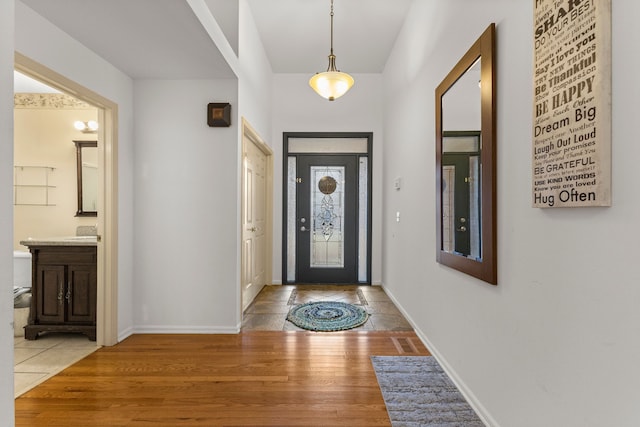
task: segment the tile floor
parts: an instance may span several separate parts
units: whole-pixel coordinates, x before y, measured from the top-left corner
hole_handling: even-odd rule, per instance
[[[22,337],[14,337],[14,397],[17,397],[95,351],[98,347],[95,341],[90,341],[84,334],[51,334],[42,334],[35,340],[27,340]]]
[[[380,286],[332,285],[275,285],[273,286],[265,286],[245,312],[243,318],[242,331],[257,330],[275,330],[292,331],[303,330],[286,320],[286,315],[294,305],[318,301],[339,301],[363,306],[370,315],[366,323],[354,330],[395,331],[409,331],[413,329]]]

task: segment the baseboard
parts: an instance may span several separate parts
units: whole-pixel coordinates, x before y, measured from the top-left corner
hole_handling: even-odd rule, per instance
[[[501,427],[490,414],[477,398],[473,392],[469,389],[456,372],[449,364],[436,347],[428,338],[426,334],[416,325],[416,323],[397,300],[390,290],[382,285],[385,292],[404,316],[414,329],[418,337],[427,348],[462,394],[469,404],[487,427]]]
[[[282,280],[272,280],[270,284],[273,285],[282,285]],[[375,281],[370,284],[373,286],[382,286],[382,283],[379,281]]]
[[[118,334],[118,342],[121,342],[130,336],[133,335],[134,331],[132,327],[130,327],[126,329]]]
[[[208,326],[172,326],[155,325],[151,326],[137,326],[133,328],[133,334],[237,334],[241,331],[239,326],[234,327]]]

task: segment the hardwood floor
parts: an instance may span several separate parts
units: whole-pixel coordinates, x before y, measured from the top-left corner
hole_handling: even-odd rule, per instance
[[[266,286],[245,314],[242,333],[238,335],[134,335],[116,346],[99,350],[16,400],[16,426],[264,426],[389,426],[390,423],[370,360],[370,355],[424,355],[429,354],[406,321],[380,288],[359,286],[303,286]],[[318,300],[329,299],[363,305],[371,315],[367,324],[355,330],[335,333],[319,333],[300,330],[284,320],[291,305]]]
[[[234,335],[134,335],[115,346],[101,349],[15,400],[17,427],[32,426],[111,426],[391,426],[370,360],[370,355],[429,355],[428,351],[412,331],[363,331],[329,333],[290,331],[249,331]]]

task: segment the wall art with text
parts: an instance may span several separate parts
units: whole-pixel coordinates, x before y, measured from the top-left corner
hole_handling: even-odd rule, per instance
[[[534,0],[535,5],[534,22],[534,82],[532,176],[532,206],[541,208],[611,206],[611,0]]]

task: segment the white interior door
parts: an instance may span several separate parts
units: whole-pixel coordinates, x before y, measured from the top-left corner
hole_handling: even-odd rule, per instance
[[[256,144],[246,137],[244,148],[243,183],[243,203],[242,240],[243,244],[242,271],[242,310],[245,310],[266,283],[267,237],[267,222],[268,218],[267,203],[267,181],[268,177],[267,156]]]

